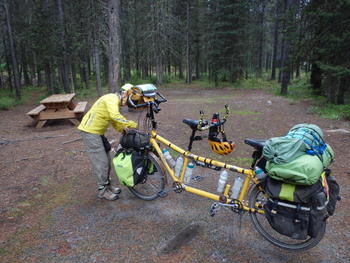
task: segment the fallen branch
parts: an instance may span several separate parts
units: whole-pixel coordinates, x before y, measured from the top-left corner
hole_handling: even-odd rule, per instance
[[[11,143],[27,141],[37,140],[50,139],[54,138],[63,137],[67,135],[58,135],[56,136],[51,136],[37,137],[25,139],[9,140],[5,138],[1,138],[0,142],[1,146],[3,144],[5,145]]]
[[[44,158],[44,156],[35,156],[33,157],[23,157],[23,158],[11,161],[6,161],[2,163],[13,163],[22,161],[31,160],[35,160]]]
[[[75,142],[83,139],[81,138],[77,138],[75,139],[63,142],[62,145],[74,142]]]

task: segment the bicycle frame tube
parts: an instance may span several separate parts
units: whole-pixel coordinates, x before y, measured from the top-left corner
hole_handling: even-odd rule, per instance
[[[220,195],[215,194],[192,187],[188,186],[182,184],[189,159],[198,161],[226,169],[246,175],[238,200],[242,202],[247,195],[250,182],[252,180],[257,183],[254,172],[250,169],[246,169],[231,165],[193,154],[191,152],[183,150],[183,149],[173,144],[169,141],[159,135],[157,135],[155,130],[151,130],[151,143],[157,152],[161,160],[172,179],[176,182],[181,183],[185,190],[194,194],[209,198],[216,201],[220,201]],[[159,146],[158,141],[184,156],[184,162],[181,173],[180,178],[177,178],[174,174],[174,170],[170,167],[165,159]],[[230,202],[232,200],[228,198],[226,202]],[[250,208],[244,207],[245,210],[250,210]]]

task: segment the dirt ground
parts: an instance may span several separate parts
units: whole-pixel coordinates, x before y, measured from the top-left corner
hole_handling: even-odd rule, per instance
[[[91,168],[81,140],[66,142],[80,138],[78,130],[68,122],[63,121],[52,123],[41,129],[35,129],[26,113],[34,107],[33,103],[17,107],[13,110],[0,112],[0,262],[6,263],[27,262],[71,262],[75,263],[106,262],[292,262],[350,262],[350,208],[350,171],[347,163],[350,159],[350,126],[348,122],[323,119],[309,112],[310,101],[294,102],[268,94],[261,90],[233,90],[228,88],[219,90],[209,89],[169,89],[163,90],[169,101],[162,105],[162,110],[157,116],[159,123],[159,133],[181,147],[187,147],[190,130],[181,120],[185,118],[198,119],[200,110],[204,109],[206,118],[210,119],[212,113],[223,109],[223,104],[230,104],[231,114],[225,127],[228,137],[236,142],[236,150],[221,160],[241,166],[249,167],[252,148],[242,143],[245,138],[264,139],[283,135],[294,125],[300,123],[313,123],[319,125],[324,131],[327,143],[333,147],[337,158],[331,168],[341,187],[342,201],[338,203],[335,215],[329,219],[325,236],[318,246],[306,252],[294,253],[276,248],[263,239],[253,227],[247,214],[240,216],[222,208],[214,218],[208,214],[212,201],[187,193],[178,194],[170,191],[167,197],[148,202],[137,199],[124,187],[120,199],[113,202],[100,200],[96,196],[96,180],[91,173]],[[189,240],[169,251],[161,250],[167,242],[189,226],[195,226],[196,234]],[[192,182],[193,186],[215,191],[218,175],[198,168],[195,172],[204,178],[199,182]],[[215,158],[206,142],[195,142],[193,152]],[[125,116],[138,121],[142,119],[140,114],[124,111]],[[107,138],[118,140],[120,136],[110,128],[107,133]],[[89,99],[90,106],[96,98]],[[171,183],[166,188],[171,189]]]

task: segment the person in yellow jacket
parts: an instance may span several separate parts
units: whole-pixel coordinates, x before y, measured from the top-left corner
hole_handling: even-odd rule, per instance
[[[126,105],[127,100],[130,90],[133,85],[129,84],[125,84],[118,93],[112,93],[101,96],[93,105],[89,111],[84,116],[78,128],[81,132],[81,135],[92,164],[94,174],[96,175],[98,183],[98,197],[103,199],[112,200],[118,199],[121,189],[111,186],[109,174],[111,168],[109,155],[104,146],[104,140],[107,139],[103,136],[111,122],[112,127],[119,132],[123,132],[131,128],[136,128],[137,124],[133,120],[128,120],[119,112],[120,106]]]

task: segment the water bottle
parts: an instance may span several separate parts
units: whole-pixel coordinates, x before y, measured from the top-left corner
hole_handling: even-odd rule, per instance
[[[222,193],[226,184],[227,178],[228,178],[228,174],[226,170],[224,170],[220,173],[220,177],[218,181],[217,192]]]
[[[267,176],[266,174],[260,167],[256,166],[255,169],[255,173],[256,177],[259,181],[263,181],[266,177]]]
[[[167,162],[172,169],[175,165],[175,161],[172,157],[168,150],[165,147],[162,151],[164,156],[167,161]]]
[[[231,193],[230,198],[233,199],[237,199],[241,188],[243,183],[243,179],[239,177],[237,177],[234,182],[234,184],[231,190]]]
[[[179,178],[180,177],[180,173],[183,163],[183,158],[180,156],[179,156],[176,161],[175,164],[175,176]]]
[[[191,162],[189,163],[188,163],[186,171],[184,178],[184,182],[185,184],[189,184],[191,179],[191,177],[193,173],[194,167],[195,167],[193,163]]]

